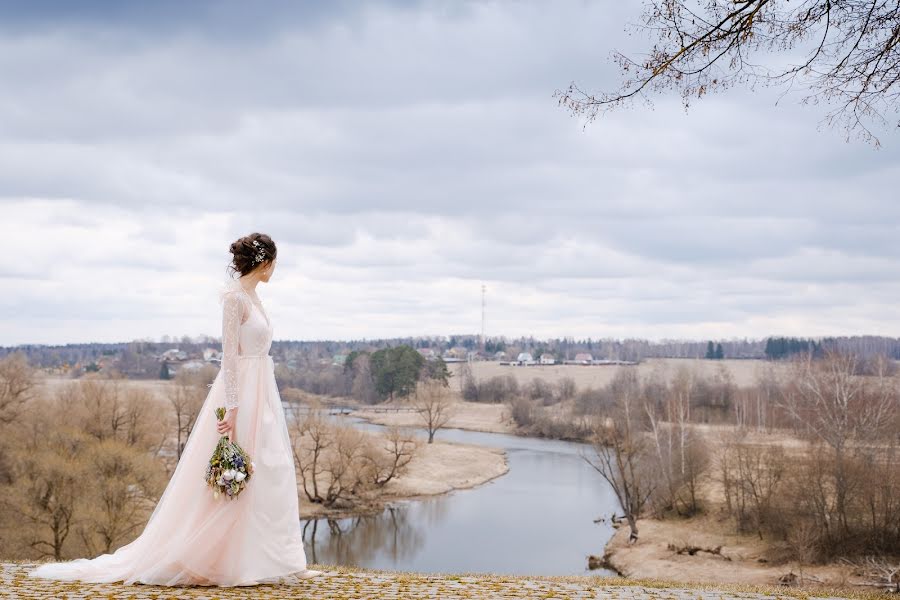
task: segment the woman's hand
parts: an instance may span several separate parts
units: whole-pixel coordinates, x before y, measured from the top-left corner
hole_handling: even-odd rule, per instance
[[[229,441],[233,441],[234,439],[236,420],[237,407],[234,407],[227,410],[223,419],[217,422],[217,430],[220,435],[228,433]]]

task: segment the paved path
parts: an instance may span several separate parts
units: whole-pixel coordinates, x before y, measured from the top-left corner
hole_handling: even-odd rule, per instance
[[[432,575],[322,567],[323,575],[305,580],[287,576],[281,584],[230,588],[206,587],[164,587],[144,585],[98,584],[63,582],[25,577],[35,563],[3,563],[0,573],[0,598],[71,600],[80,599],[139,600],[190,599],[225,600],[237,598],[335,600],[383,600],[436,598],[442,600],[517,599],[521,598],[571,600],[595,599],[616,600],[771,600],[795,597],[790,591],[765,593],[693,588],[666,588],[636,585],[620,585],[613,579],[586,576],[578,577],[524,577],[481,575]],[[802,593],[796,597],[807,598]]]

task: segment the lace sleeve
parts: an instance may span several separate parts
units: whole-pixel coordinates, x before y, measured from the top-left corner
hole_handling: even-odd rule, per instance
[[[223,300],[222,345],[223,352],[222,363],[222,368],[225,391],[225,409],[230,409],[238,406],[238,379],[237,374],[239,357],[238,353],[239,343],[239,331],[243,315],[243,303],[240,293],[232,292],[224,295]]]

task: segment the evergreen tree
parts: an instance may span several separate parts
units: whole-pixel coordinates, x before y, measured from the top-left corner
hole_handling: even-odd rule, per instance
[[[162,364],[159,377],[162,380],[171,380],[171,374],[169,370],[168,365],[164,360]]]
[[[810,339],[790,338],[781,337],[779,338],[769,338],[767,341],[765,351],[767,358],[774,359],[783,359],[795,354],[809,354],[814,357],[821,357],[823,352],[822,344]]]
[[[721,343],[717,343],[715,351],[715,359],[719,360],[724,359],[724,352]]]
[[[377,393],[383,398],[387,397],[393,400],[395,394],[405,397],[415,390],[425,360],[419,352],[407,345],[396,346],[376,351],[371,356],[371,370]]]
[[[714,344],[712,341],[708,341],[707,349],[705,357],[707,359],[712,359],[716,358],[715,353]]]
[[[445,361],[441,357],[437,357],[432,360],[426,360],[423,369],[423,374],[424,378],[440,381],[444,387],[449,387],[449,379],[452,375],[449,370]]]

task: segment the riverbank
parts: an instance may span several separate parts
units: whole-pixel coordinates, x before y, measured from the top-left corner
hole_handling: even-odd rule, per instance
[[[436,441],[431,444],[422,444],[417,454],[400,476],[387,483],[377,496],[351,508],[328,508],[308,502],[300,489],[300,518],[332,517],[339,518],[381,511],[386,504],[396,501],[413,499],[447,493],[452,491],[473,488],[503,475],[509,471],[506,454],[502,449],[448,442]]]
[[[636,581],[590,576],[514,576],[483,574],[424,574],[317,565],[309,565],[314,569],[323,571],[322,575],[309,579],[286,576],[277,583],[246,587],[170,587],[108,583],[100,584],[56,581],[27,577],[25,573],[36,566],[35,562],[0,562],[0,596],[36,600],[56,600],[62,598],[115,598],[119,600],[135,600],[153,598],[157,600],[214,598],[225,600],[252,597],[266,600],[276,598],[363,598],[370,600],[405,598],[439,598],[446,600],[533,598],[628,600],[772,600],[779,598],[796,598],[800,600],[829,599],[874,600],[879,597],[871,594],[820,589],[813,594],[800,589],[746,586],[688,586],[663,582]]]
[[[517,428],[510,415],[508,406],[502,403],[496,404],[478,403],[455,399],[451,403],[452,416],[446,427],[451,428],[490,433],[517,434]],[[421,416],[416,412],[407,409],[413,408],[411,403],[395,401],[389,405],[367,406],[356,406],[353,412],[354,416],[378,425],[420,428],[423,426]],[[393,413],[389,409],[401,409]],[[439,431],[437,437],[441,436]]]
[[[735,534],[729,526],[706,514],[693,518],[664,520],[642,519],[638,521],[639,540],[634,544],[628,544],[629,528],[625,525],[620,526],[606,547],[604,557],[609,567],[626,577],[644,579],[661,579],[683,583],[699,582],[719,584],[775,585],[781,577],[802,576],[809,581],[834,586],[846,586],[855,582],[850,568],[842,565],[805,565],[801,568],[795,563],[771,564],[767,557],[766,544],[757,536]],[[675,549],[693,546],[703,549],[692,555],[688,553],[679,554]],[[719,554],[709,553],[706,549],[718,550]]]

